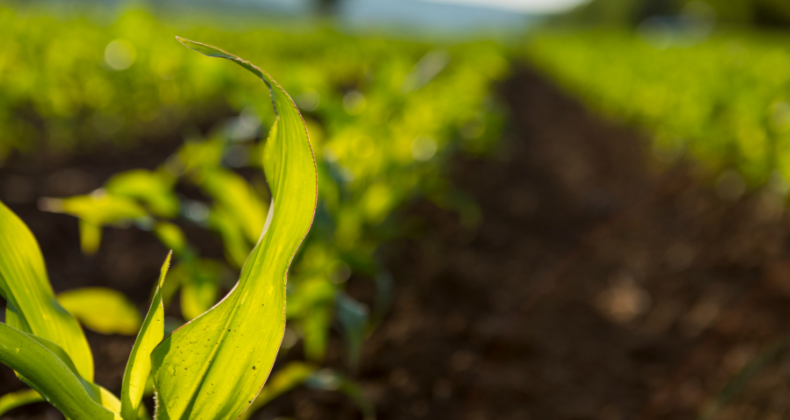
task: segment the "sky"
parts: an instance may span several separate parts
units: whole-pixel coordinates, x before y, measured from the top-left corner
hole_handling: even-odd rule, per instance
[[[582,3],[589,1],[587,0],[424,0],[426,1],[446,3],[465,4],[485,6],[526,13],[543,13],[562,12]]]

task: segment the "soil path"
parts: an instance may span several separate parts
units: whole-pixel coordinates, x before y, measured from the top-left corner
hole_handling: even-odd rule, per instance
[[[391,316],[367,344],[361,376],[377,398],[381,419],[535,419],[544,420],[693,419],[714,398],[724,399],[721,389],[750,361],[768,364],[738,390],[717,419],[776,419],[790,416],[790,401],[787,397],[790,362],[783,339],[790,330],[790,289],[787,218],[782,214],[779,195],[767,188],[735,199],[725,183],[716,188],[699,186],[684,167],[659,173],[651,167],[645,139],[601,120],[530,70],[522,70],[501,88],[511,111],[511,130],[495,160],[457,160],[452,175],[457,186],[475,196],[485,217],[477,230],[464,229],[454,215],[423,202],[410,210],[425,219],[424,229],[412,238],[393,245],[388,251],[397,282],[397,299]]]

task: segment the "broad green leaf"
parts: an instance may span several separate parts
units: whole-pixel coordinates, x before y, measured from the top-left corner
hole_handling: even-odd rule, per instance
[[[69,356],[61,347],[54,343],[41,337],[30,334],[25,335],[36,342],[58,358],[79,380],[87,393],[92,400],[113,413],[119,414],[121,405],[120,400],[114,395],[103,387],[92,383],[79,376],[79,372]],[[19,372],[22,380],[35,389],[36,389],[49,401],[51,395],[45,394],[26,378],[22,372]],[[0,341],[2,341],[2,335],[0,335]]]
[[[161,173],[141,169],[137,169],[113,176],[105,185],[107,192],[112,195],[136,199],[144,203],[152,213],[162,217],[171,218],[177,216],[179,209],[179,203],[178,198],[172,188],[172,180],[168,179]]]
[[[79,376],[77,369],[63,350],[54,343],[18,330],[4,323],[0,323],[0,362],[13,369],[21,375],[23,380],[70,419],[113,420],[121,420],[121,417],[101,405],[114,405],[113,397],[103,389],[86,381]]]
[[[113,334],[134,335],[139,331],[142,320],[136,306],[121,293],[112,289],[94,287],[68,291],[58,294],[57,299],[60,304],[80,321],[89,329],[105,334]]]
[[[44,338],[60,346],[76,365],[80,375],[88,381],[93,380],[93,358],[86,339],[77,321],[56,300],[50,285],[41,251],[33,235],[24,223],[2,203],[0,203],[0,289],[7,302],[6,322],[12,327]]]
[[[28,390],[25,390],[8,393],[0,397],[0,416],[15,408],[30,404],[44,401],[44,398],[36,391],[32,389]]]
[[[130,355],[125,371],[122,384],[121,403],[121,414],[124,420],[136,420],[140,409],[141,402],[151,370],[151,353],[164,337],[164,306],[162,300],[161,290],[169,267],[172,255],[172,250],[168,255],[161,269],[160,275],[150,308],[141,328]]]
[[[298,362],[292,362],[275,373],[273,377],[269,380],[248,410],[241,416],[240,420],[246,420],[255,412],[272,400],[299,385],[309,378],[316,370],[315,366],[306,363]]]
[[[269,87],[277,116],[264,150],[264,168],[273,198],[262,235],[243,267],[238,284],[219,304],[173,333],[157,347],[152,355],[154,382],[158,397],[158,415],[173,420],[201,419],[222,420],[238,418],[252,402],[264,384],[270,372],[285,330],[285,285],[288,268],[298,247],[310,228],[315,210],[317,188],[315,163],[304,123],[298,110],[286,92],[264,72],[243,60],[213,47],[179,38],[182,43],[206,55],[230,59],[260,77]]]

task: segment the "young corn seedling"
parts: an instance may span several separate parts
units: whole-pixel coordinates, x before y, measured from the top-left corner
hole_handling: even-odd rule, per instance
[[[0,362],[8,366],[42,398],[48,401],[70,419],[114,419],[131,420],[148,417],[141,403],[147,378],[152,377],[156,396],[155,420],[205,420],[236,419],[242,416],[259,394],[270,373],[285,330],[285,283],[289,265],[311,225],[316,206],[317,172],[305,124],[291,98],[270,76],[248,62],[211,46],[178,38],[184,45],[208,56],[229,59],[261,78],[269,88],[277,117],[264,148],[263,166],[272,194],[272,199],[261,236],[243,266],[238,284],[219,303],[164,338],[164,309],[161,290],[170,261],[170,255],[164,263],[149,312],[145,318],[127,364],[120,397],[93,383],[93,358],[79,323],[56,300],[48,280],[41,252],[31,232],[15,214],[0,203],[0,290],[7,302],[6,323],[0,323]],[[17,395],[19,403],[37,398],[31,391]],[[270,399],[272,393],[263,393],[261,397]]]

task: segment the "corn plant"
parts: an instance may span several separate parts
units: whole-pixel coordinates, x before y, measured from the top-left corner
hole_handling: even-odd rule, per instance
[[[293,263],[289,282],[287,315],[290,329],[299,337],[308,362],[322,364],[333,326],[340,330],[352,369],[357,363],[363,342],[386,312],[392,283],[386,268],[375,258],[380,244],[403,231],[395,210],[418,196],[426,196],[443,206],[462,208],[464,221],[476,218],[475,207],[464,204],[441,177],[446,158],[456,149],[482,153],[496,138],[502,119],[490,94],[489,84],[506,72],[505,46],[491,42],[448,44],[348,36],[326,28],[315,27],[296,33],[256,22],[243,28],[247,36],[238,37],[241,23],[235,21],[232,30],[188,16],[160,20],[144,10],[127,10],[108,26],[81,19],[56,19],[32,8],[0,7],[0,37],[12,39],[0,64],[0,91],[9,99],[0,106],[0,161],[5,150],[32,151],[36,143],[64,150],[110,141],[128,146],[152,133],[161,133],[198,117],[205,106],[221,98],[240,116],[204,139],[191,135],[185,145],[155,170],[138,170],[114,175],[102,188],[87,196],[45,201],[45,209],[79,216],[82,246],[89,253],[98,249],[103,226],[134,226],[150,231],[174,251],[175,263],[162,292],[164,302],[177,295],[184,319],[190,320],[215,304],[257,240],[256,226],[263,223],[268,194],[257,194],[258,179],[247,183],[233,172],[240,167],[257,168],[260,159],[244,159],[243,150],[256,150],[254,139],[273,123],[265,95],[247,95],[254,81],[235,78],[213,60],[200,60],[161,38],[177,29],[197,38],[215,39],[263,63],[293,95],[306,118],[314,148],[319,176],[319,201],[314,227]],[[131,322],[117,318],[118,326],[96,324],[91,318],[107,321],[102,315],[83,312],[120,295],[107,290],[81,290],[57,297],[87,327],[102,332],[132,331]],[[218,232],[225,249],[225,262],[198,254],[178,226],[198,226]],[[352,275],[375,282],[377,293],[369,307],[348,297],[343,282]],[[173,187],[186,185],[199,189],[208,200],[181,199]],[[47,122],[42,126],[14,116],[21,113],[33,103],[36,115]],[[63,36],[53,39],[49,34],[60,27]],[[119,68],[117,58],[132,60]],[[79,304],[90,299],[95,305]]]
[[[317,198],[317,172],[304,120],[288,94],[266,73],[246,61],[211,46],[178,38],[183,44],[207,56],[226,58],[240,65],[263,80],[269,88],[277,117],[263,151],[263,165],[272,196],[263,231],[243,266],[239,281],[229,294],[216,305],[166,337],[164,333],[164,309],[162,291],[171,256],[165,260],[149,312],[143,322],[125,371],[120,397],[93,383],[93,359],[85,337],[78,323],[56,300],[49,284],[41,252],[32,234],[20,219],[4,205],[0,204],[0,289],[7,302],[6,323],[0,323],[0,362],[12,368],[33,391],[17,394],[18,403],[37,399],[34,392],[72,419],[114,419],[131,420],[148,417],[141,403],[146,381],[151,376],[156,394],[155,419],[235,419],[242,416],[259,394],[271,370],[285,330],[285,283],[289,265],[312,223]],[[269,398],[272,391],[259,396]]]

